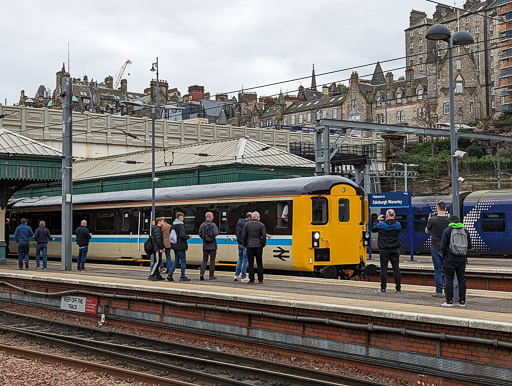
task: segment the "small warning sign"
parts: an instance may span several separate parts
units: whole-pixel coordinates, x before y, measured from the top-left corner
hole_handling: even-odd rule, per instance
[[[79,312],[83,313],[96,314],[97,310],[97,298],[84,297],[74,296],[61,296],[61,309],[69,311]]]

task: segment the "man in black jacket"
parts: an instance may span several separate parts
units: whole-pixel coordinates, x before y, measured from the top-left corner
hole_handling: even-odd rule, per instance
[[[39,269],[40,265],[40,255],[42,251],[43,257],[43,270],[47,270],[47,251],[48,241],[52,241],[53,239],[50,234],[50,232],[45,226],[45,221],[40,221],[39,226],[34,233],[34,238],[37,242],[36,249],[36,269]]]
[[[165,217],[157,217],[156,220],[156,225],[152,225],[151,232],[152,243],[154,251],[153,255],[151,259],[150,274],[147,280],[155,281],[164,280],[160,273],[159,269],[162,259],[162,255],[164,252],[164,246],[163,237],[162,226],[165,221]]]
[[[86,257],[88,252],[89,242],[92,236],[87,228],[87,221],[82,219],[81,224],[75,231],[76,237],[76,241],[79,247],[79,251],[77,259],[77,269],[79,272],[86,271],[85,267],[85,263]]]
[[[400,244],[400,240],[399,238],[401,227],[400,223],[395,220],[395,213],[393,209],[386,210],[386,216],[380,215],[377,222],[372,225],[372,232],[378,232],[378,245],[380,257],[381,288],[375,291],[378,293],[386,293],[388,269],[388,263],[390,260],[394,271],[395,286],[397,294],[401,292],[401,274],[399,266]]]
[[[256,258],[258,279],[259,283],[263,283],[263,263],[262,259],[263,247],[265,247],[267,235],[265,225],[259,221],[260,219],[260,213],[256,211],[252,213],[252,220],[247,222],[244,226],[242,234],[243,240],[243,245],[247,250],[249,273],[249,284],[254,284],[255,277],[254,272],[254,258]]]
[[[181,266],[181,274],[180,281],[191,281],[185,274],[186,266],[186,252],[188,249],[188,241],[187,241],[190,237],[186,232],[184,224],[184,215],[181,211],[176,213],[176,218],[172,225],[170,233],[172,237],[174,231],[176,238],[176,242],[174,243],[171,242],[171,247],[174,251],[175,256],[175,260],[170,269],[168,275],[167,280],[172,282],[174,280],[172,276],[179,262]]]

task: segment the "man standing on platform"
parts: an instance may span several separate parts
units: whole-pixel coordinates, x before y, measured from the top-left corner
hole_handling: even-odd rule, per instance
[[[77,260],[77,271],[81,272],[82,271],[86,271],[85,266],[86,257],[88,252],[89,242],[92,236],[89,231],[87,227],[87,221],[82,219],[81,224],[75,231],[76,237],[76,241],[79,247],[79,250]]]
[[[401,293],[401,274],[399,266],[400,246],[400,242],[399,237],[401,229],[400,223],[395,220],[395,213],[393,209],[388,209],[385,216],[381,214],[371,228],[373,232],[378,232],[378,245],[380,257],[381,288],[375,291],[378,293],[385,293],[386,291],[387,282],[388,262],[390,261],[394,271],[395,287],[397,293]]]
[[[254,284],[255,279],[254,270],[254,260],[256,257],[258,279],[259,283],[263,284],[263,264],[262,257],[263,249],[266,245],[266,239],[267,237],[265,225],[258,220],[260,220],[260,216],[259,212],[255,211],[252,214],[252,220],[246,223],[243,230],[243,245],[247,250],[249,273],[249,284]]]
[[[153,258],[151,259],[150,274],[148,280],[156,281],[160,280],[164,280],[160,273],[160,265],[164,251],[164,245],[162,227],[165,221],[165,217],[157,217],[156,220],[156,225],[153,225],[151,229],[151,236],[153,248]]]
[[[39,269],[40,265],[40,255],[42,251],[43,257],[43,270],[46,270],[47,266],[47,251],[48,241],[52,241],[53,239],[50,234],[50,232],[45,226],[45,221],[40,221],[39,226],[36,230],[34,234],[34,238],[37,242],[36,249],[36,269]]]
[[[247,212],[244,218],[240,218],[237,223],[235,232],[237,237],[238,247],[238,259],[235,272],[234,281],[246,281],[246,275],[248,260],[247,252],[243,244],[243,231],[244,227],[247,222],[252,220],[252,212]]]
[[[23,259],[25,262],[25,268],[28,269],[29,267],[29,243],[30,239],[33,235],[33,231],[27,224],[28,220],[23,217],[20,221],[20,225],[16,229],[14,235],[16,241],[18,245],[19,265],[19,270],[23,269]]]
[[[443,282],[444,280],[442,268],[443,264],[443,253],[441,249],[441,240],[444,230],[447,228],[450,221],[448,217],[446,217],[446,203],[441,201],[437,203],[437,215],[432,216],[429,214],[427,225],[424,232],[431,235],[431,252],[434,269],[434,273],[436,288],[436,292],[431,295],[434,297],[443,297]]]
[[[170,238],[169,240],[171,229],[171,225],[166,221],[163,222],[162,229],[164,246],[165,250],[166,262],[166,267],[167,273],[169,273],[171,265],[171,247]],[[163,258],[162,261],[160,265],[160,271],[163,271]]]
[[[172,276],[179,263],[181,265],[181,275],[179,280],[184,282],[191,281],[185,274],[186,270],[186,252],[188,249],[188,240],[190,237],[186,232],[184,221],[184,213],[180,212],[177,212],[175,221],[173,223],[171,233],[174,237],[171,245],[174,250],[175,260],[172,266],[169,270],[167,280],[172,282],[174,280]]]
[[[207,212],[205,215],[205,220],[200,226],[199,231],[199,235],[203,241],[203,259],[200,270],[200,280],[204,280],[204,275],[208,258],[210,259],[209,268],[209,280],[214,280],[218,278],[214,276],[215,270],[215,261],[216,257],[217,247],[216,237],[219,233],[218,229],[216,225],[213,221],[214,216],[212,212]]]
[[[446,300],[441,306],[449,307],[453,307],[453,298],[454,288],[453,284],[455,273],[458,279],[459,289],[459,305],[464,308],[466,304],[466,284],[465,273],[467,257],[467,251],[472,248],[469,232],[464,227],[457,216],[451,215],[449,226],[443,231],[441,242],[441,248],[443,252],[444,260],[443,268],[446,276],[446,286],[445,288]]]

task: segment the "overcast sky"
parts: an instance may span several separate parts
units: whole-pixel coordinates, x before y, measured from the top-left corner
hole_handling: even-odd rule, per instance
[[[43,2],[39,0],[17,1],[10,0],[3,3],[0,25],[2,56],[0,63],[0,103],[11,105],[19,100],[20,91],[25,90],[27,96],[34,96],[40,84],[53,91],[55,87],[55,74],[67,60],[69,41],[71,77],[81,77],[85,74],[101,82],[108,75],[116,77],[126,59],[132,60],[125,73],[129,91],[142,92],[154,75],[149,70],[158,55],[160,66],[160,78],[168,81],[170,87],[177,87],[184,96],[190,85],[199,84],[212,94],[237,90],[310,75],[313,62],[317,74],[404,56],[404,29],[408,27],[411,9],[424,10],[430,17],[436,6],[424,0],[294,0],[224,1],[104,0],[90,0],[85,2],[56,0]],[[310,79],[255,90],[261,95],[277,94],[280,90],[293,92],[300,84],[309,87]],[[317,78],[317,84],[348,80],[351,70]],[[383,64],[384,71],[403,66],[402,60]],[[373,72],[372,66],[358,69],[360,76]],[[403,70],[396,70],[395,76],[403,75]],[[458,0],[455,5],[461,7],[464,1]],[[445,0],[446,4],[453,5],[453,0]]]

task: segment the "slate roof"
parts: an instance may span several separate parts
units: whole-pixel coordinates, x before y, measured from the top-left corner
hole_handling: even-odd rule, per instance
[[[303,111],[309,111],[320,108],[332,106],[338,106],[342,104],[345,98],[344,94],[339,96],[329,97],[319,99],[310,101],[293,102],[287,109],[286,107],[285,114]]]
[[[255,165],[273,167],[295,167],[314,168],[314,162],[247,137],[240,138],[161,149],[155,149],[156,172],[167,172],[175,170],[182,170],[200,167],[224,166],[236,164]],[[99,178],[146,174],[151,172],[152,151],[144,151],[80,161],[76,161],[73,165],[73,180],[87,180]]]
[[[61,151],[57,149],[39,142],[35,140],[2,128],[0,128],[0,155],[17,155],[40,156],[47,156],[62,157]]]

